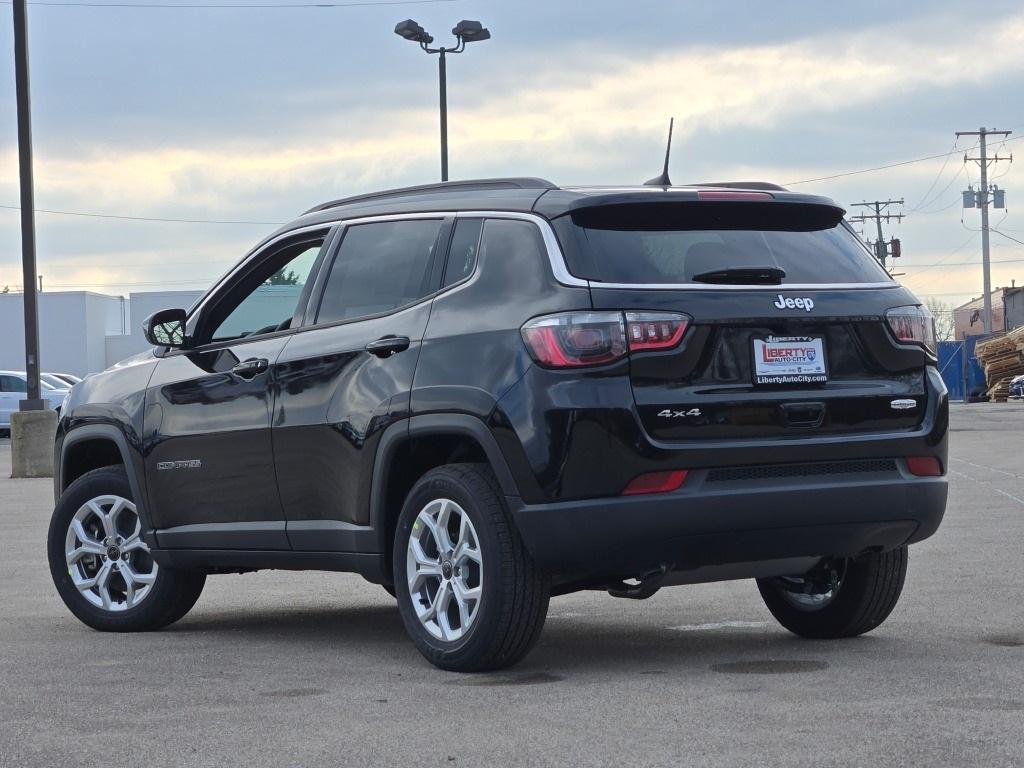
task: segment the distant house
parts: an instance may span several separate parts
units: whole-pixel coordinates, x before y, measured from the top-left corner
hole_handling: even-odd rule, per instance
[[[1024,287],[1011,286],[997,289],[991,292],[992,315],[992,327],[994,331],[1009,330],[1024,325]],[[957,339],[984,334],[984,297],[978,297],[954,309],[955,337]]]

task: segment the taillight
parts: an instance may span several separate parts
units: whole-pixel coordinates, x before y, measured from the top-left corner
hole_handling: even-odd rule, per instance
[[[930,312],[922,306],[904,306],[891,309],[886,312],[885,316],[889,326],[897,340],[902,342],[920,344],[934,354],[936,346],[934,320]]]
[[[943,473],[942,466],[938,458],[931,456],[924,456],[922,457],[907,457],[906,460],[908,471],[913,475],[923,477],[941,476]]]
[[[661,312],[570,312],[544,316],[530,321],[521,328],[522,336],[537,364],[553,368],[569,368],[605,364],[624,358],[630,351],[634,352],[671,349],[679,344],[688,326],[689,318],[684,314]]]
[[[627,352],[623,319],[621,312],[576,312],[545,316],[532,320],[523,326],[522,334],[535,360],[542,365],[556,368],[588,366],[611,362],[625,356]]]
[[[685,332],[688,325],[689,318],[685,315],[669,313],[625,312],[628,343],[630,351],[669,349],[677,345]]]

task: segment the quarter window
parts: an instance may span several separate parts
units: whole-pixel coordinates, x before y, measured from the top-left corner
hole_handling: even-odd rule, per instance
[[[483,224],[483,219],[459,219],[452,239],[443,282],[443,287],[449,286],[469,276],[473,272],[477,259],[481,231]]]
[[[417,219],[363,224],[348,227],[329,274],[317,319],[317,323],[328,323],[386,313],[414,302],[431,292],[430,279],[431,267],[443,221],[439,219]]]

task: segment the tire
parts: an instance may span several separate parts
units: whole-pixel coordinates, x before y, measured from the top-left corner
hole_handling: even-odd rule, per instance
[[[130,485],[123,466],[94,469],[73,482],[61,496],[52,517],[48,535],[48,557],[52,577],[58,593],[70,611],[81,621],[96,630],[118,632],[150,631],[162,628],[182,618],[198,600],[205,582],[205,574],[156,565],[140,536],[141,526],[135,513]],[[85,588],[85,582],[97,580],[105,567],[108,573],[99,581],[104,585]],[[68,550],[87,552],[71,563]],[[98,508],[110,522],[111,527],[104,530],[103,518],[94,512]],[[77,519],[77,533],[70,530]],[[76,586],[76,578],[84,587]]]
[[[904,585],[907,567],[908,551],[905,546],[888,552],[870,554],[856,559],[836,562],[845,568],[835,593],[830,597],[825,593],[807,595],[795,595],[792,589],[793,579],[766,578],[757,580],[758,588],[768,609],[783,627],[802,637],[818,639],[831,639],[857,636],[871,631],[884,622],[896,605]],[[823,603],[819,606],[813,606],[815,597]]]
[[[394,544],[393,571],[400,614],[408,634],[426,659],[442,669],[463,672],[489,671],[509,667],[523,658],[538,640],[546,617],[550,593],[550,575],[535,563],[525,547],[490,468],[481,464],[453,464],[430,470],[410,490],[398,520]],[[436,522],[444,517],[451,528],[447,536],[453,558],[439,551],[436,529],[423,523],[427,517]],[[425,567],[410,563],[421,578],[414,578],[415,595],[409,581],[410,544],[415,532],[420,552],[431,563]],[[446,610],[427,618],[443,590],[447,590]],[[438,585],[431,595],[431,584]],[[460,558],[459,551],[470,553]]]

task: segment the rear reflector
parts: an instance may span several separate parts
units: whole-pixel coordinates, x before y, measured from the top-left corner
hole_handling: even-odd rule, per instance
[[[643,474],[633,479],[623,491],[621,495],[634,495],[669,492],[677,489],[682,486],[688,474],[688,470],[674,470],[670,471],[656,472]]]
[[[773,200],[773,195],[767,192],[745,191],[713,190],[698,190],[698,200],[726,201],[733,200],[745,201],[762,200]]]
[[[908,471],[913,475],[922,477],[941,476],[943,473],[941,464],[936,457],[928,456],[923,457],[907,457],[906,460]]]

